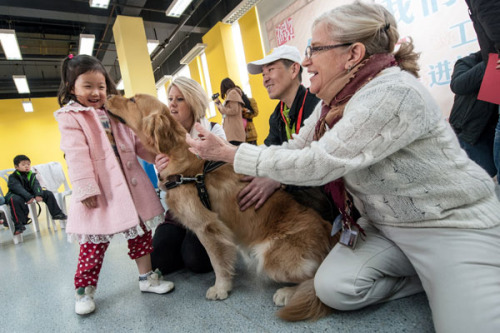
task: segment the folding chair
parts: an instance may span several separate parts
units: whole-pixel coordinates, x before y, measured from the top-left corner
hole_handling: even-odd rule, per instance
[[[72,190],[70,188],[61,164],[58,162],[48,162],[48,163],[36,165],[31,168],[37,173],[37,178],[40,183],[40,185],[53,193],[59,206],[67,216],[67,210],[66,197],[72,194]],[[65,220],[60,220],[61,229],[65,228]],[[58,191],[61,186],[65,187],[62,191]],[[52,222],[55,231],[55,222],[50,218]]]

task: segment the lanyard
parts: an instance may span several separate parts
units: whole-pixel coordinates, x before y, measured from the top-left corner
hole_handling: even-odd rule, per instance
[[[307,88],[304,96],[302,105],[299,111],[298,117],[296,125],[296,134],[300,133],[299,132],[302,120],[303,112],[304,107],[306,98],[308,93],[308,92]],[[283,106],[284,104],[281,100],[280,105],[280,112],[283,119],[286,125],[287,127],[288,125],[288,124],[284,115],[283,110]]]

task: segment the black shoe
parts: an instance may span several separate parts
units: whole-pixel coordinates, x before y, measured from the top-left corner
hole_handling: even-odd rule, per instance
[[[21,231],[25,231],[26,229],[26,228],[23,224],[20,228]]]
[[[27,218],[26,222],[22,224],[27,225],[32,223],[32,219],[31,218]]]
[[[52,219],[57,220],[65,220],[67,219],[67,215],[64,214],[64,213],[60,213],[52,217]]]

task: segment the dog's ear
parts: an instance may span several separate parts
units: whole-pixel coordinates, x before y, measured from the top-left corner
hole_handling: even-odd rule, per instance
[[[169,108],[162,102],[155,97],[147,95],[145,95],[149,97],[149,99],[144,99],[150,103],[146,104],[146,108],[150,110],[150,114],[157,113],[161,114],[170,113]]]
[[[177,140],[176,136],[172,132],[172,128],[173,124],[167,115],[159,112],[155,112],[143,118],[143,132],[145,135],[147,140],[146,144],[151,146],[155,148],[158,152],[164,153],[168,153],[169,150],[177,145]]]

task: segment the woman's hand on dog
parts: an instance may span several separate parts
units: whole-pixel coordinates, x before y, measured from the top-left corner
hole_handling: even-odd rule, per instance
[[[269,178],[261,177],[245,176],[241,178],[241,181],[251,182],[239,192],[238,197],[240,210],[243,211],[252,206],[255,205],[255,210],[258,210],[277,189],[279,189],[281,184],[279,182]]]
[[[82,199],[82,203],[88,208],[96,208],[97,206],[97,196],[92,196],[87,198],[83,200]]]
[[[186,134],[186,141],[190,147],[189,151],[203,159],[214,161],[221,161],[233,164],[237,147],[232,145],[223,139],[213,134],[199,123],[195,123],[195,128],[199,133],[197,138],[191,138],[189,134]]]
[[[163,154],[159,153],[161,154],[156,155],[155,160],[155,166],[158,172],[159,173],[167,167],[169,162],[169,158],[167,155]]]

